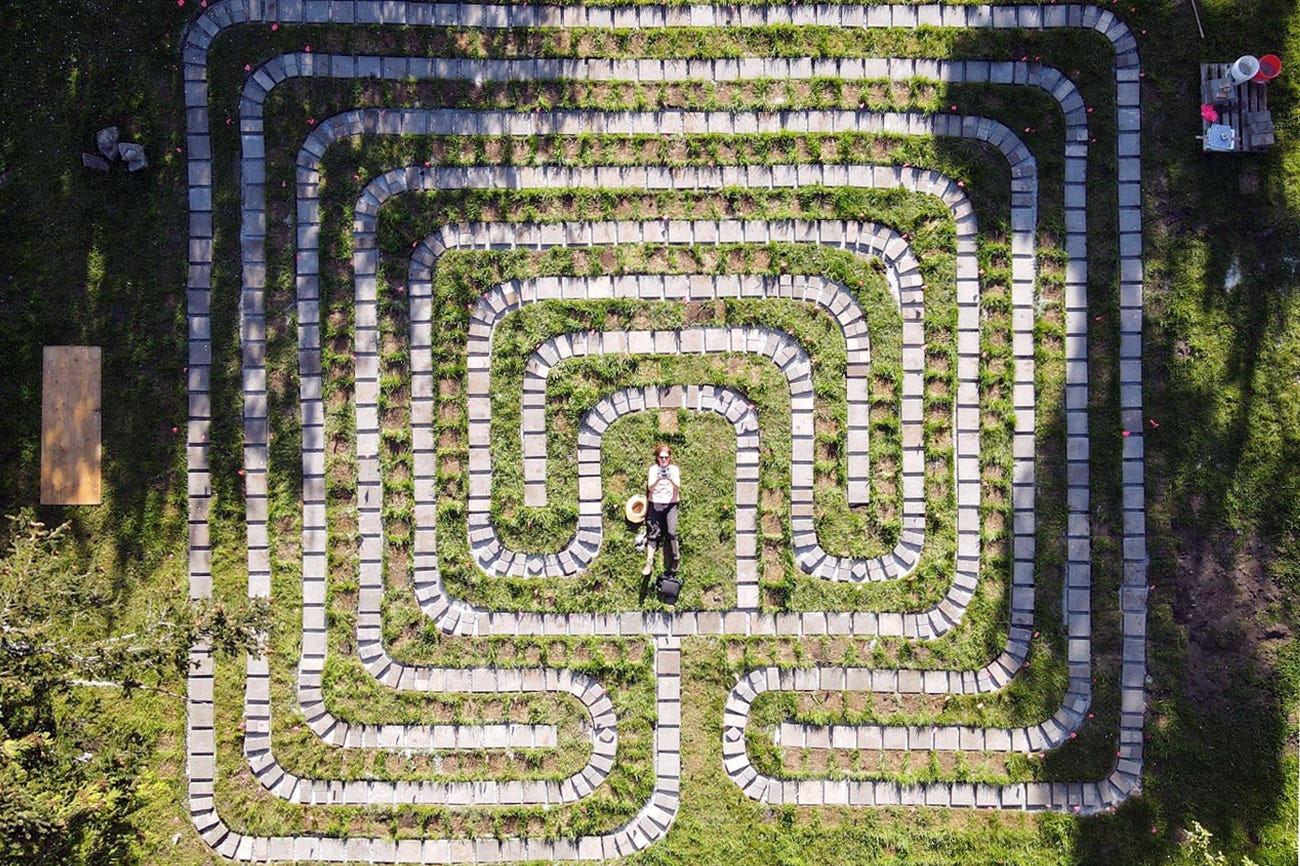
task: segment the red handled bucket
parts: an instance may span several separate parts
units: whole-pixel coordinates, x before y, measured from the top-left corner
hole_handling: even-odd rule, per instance
[[[1280,59],[1276,55],[1268,54],[1259,58],[1259,70],[1252,78],[1253,82],[1265,83],[1272,80],[1278,76],[1282,69],[1282,64]]]

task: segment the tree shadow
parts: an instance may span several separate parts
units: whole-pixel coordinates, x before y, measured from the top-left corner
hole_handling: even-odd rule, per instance
[[[24,3],[0,27],[7,44],[25,46],[0,60],[0,154],[8,180],[0,185],[0,206],[7,215],[0,250],[0,352],[6,360],[6,376],[0,378],[0,512],[39,503],[42,348],[48,345],[102,346],[102,505],[98,507],[49,507],[37,509],[45,523],[72,522],[82,555],[113,574],[124,600],[184,541],[183,445],[186,425],[185,376],[186,355],[184,163],[174,147],[183,140],[183,115],[172,33],[181,23],[136,6],[93,2]],[[132,174],[119,161],[104,175],[81,167],[80,153],[95,151],[94,131],[110,124],[120,127],[122,140],[144,143],[151,166]],[[95,543],[111,537],[111,551]]]
[[[1268,154],[1220,157],[1200,153],[1197,64],[1228,59],[1290,31],[1295,10],[1279,2],[1202,6],[1210,39],[1200,43],[1189,9],[1170,3],[1118,11],[1134,29],[1160,35],[1142,40],[1145,275],[1144,416],[1154,422],[1145,432],[1149,577],[1147,722],[1143,791],[1113,813],[1079,822],[1070,862],[1150,864],[1178,860],[1191,821],[1205,825],[1231,857],[1293,863],[1296,849],[1293,829],[1295,732],[1287,710],[1295,699],[1295,676],[1280,672],[1296,629],[1296,529],[1300,524],[1300,483],[1291,463],[1300,443],[1292,418],[1295,368],[1288,360],[1297,343],[1296,274],[1300,223],[1286,187],[1288,144],[1280,131],[1278,148]],[[1120,564],[1105,548],[1119,537],[1119,448],[1097,445],[1118,435],[1118,325],[1113,123],[1104,107],[1089,117],[1089,266],[1094,581]],[[1186,613],[1202,591],[1227,598],[1217,639],[1231,641],[1242,669],[1212,702],[1192,698],[1197,671],[1187,660],[1204,628]],[[1090,105],[1114,105],[1110,60],[1051,34],[1007,34],[1025,54],[1072,75]],[[1003,96],[977,97],[967,88],[951,88],[940,100],[970,114],[991,114],[1024,134],[1043,171],[1039,232],[1050,231],[1061,182],[1037,145],[1044,124],[1014,118],[1015,103]],[[1094,627],[1095,719],[1080,731],[1080,742],[1090,737],[1089,727],[1117,721],[1101,691],[1116,660],[1118,632]],[[1232,569],[1243,545],[1258,555],[1267,604]],[[1226,578],[1211,589],[1188,564],[1186,553],[1193,548],[1215,562]],[[1074,744],[1043,762],[1052,779],[1075,780]],[[957,39],[959,56],[980,56],[1007,48],[983,34]],[[1270,100],[1281,131],[1297,90],[1290,82],[1273,88]],[[1094,621],[1115,619],[1113,592],[1093,599]]]

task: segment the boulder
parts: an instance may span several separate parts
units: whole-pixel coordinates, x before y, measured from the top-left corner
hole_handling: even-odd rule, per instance
[[[128,169],[133,172],[144,168],[148,166],[147,159],[142,145],[135,143],[127,142],[118,145],[118,151],[119,155],[127,164]]]
[[[111,161],[117,157],[117,149],[119,137],[119,130],[114,125],[97,131],[96,138],[96,143],[98,149],[104,158]]]

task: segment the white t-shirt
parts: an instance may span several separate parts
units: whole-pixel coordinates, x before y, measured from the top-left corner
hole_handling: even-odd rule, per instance
[[[677,465],[671,464],[666,467],[668,474],[666,478],[662,475],[658,465],[649,467],[647,479],[647,487],[650,491],[649,498],[652,503],[659,504],[668,504],[678,501],[678,489],[680,485],[680,471]]]

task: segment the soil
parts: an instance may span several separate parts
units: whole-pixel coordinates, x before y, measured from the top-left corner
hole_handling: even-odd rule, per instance
[[[1274,554],[1265,542],[1252,535],[1244,535],[1240,544],[1237,538],[1186,536],[1179,559],[1177,597],[1174,608],[1175,620],[1183,628],[1188,643],[1184,689],[1189,700],[1211,711],[1226,707],[1234,685],[1273,668],[1277,651],[1291,639],[1291,628],[1276,619],[1276,604],[1282,601],[1282,591],[1265,573],[1264,565]]]

